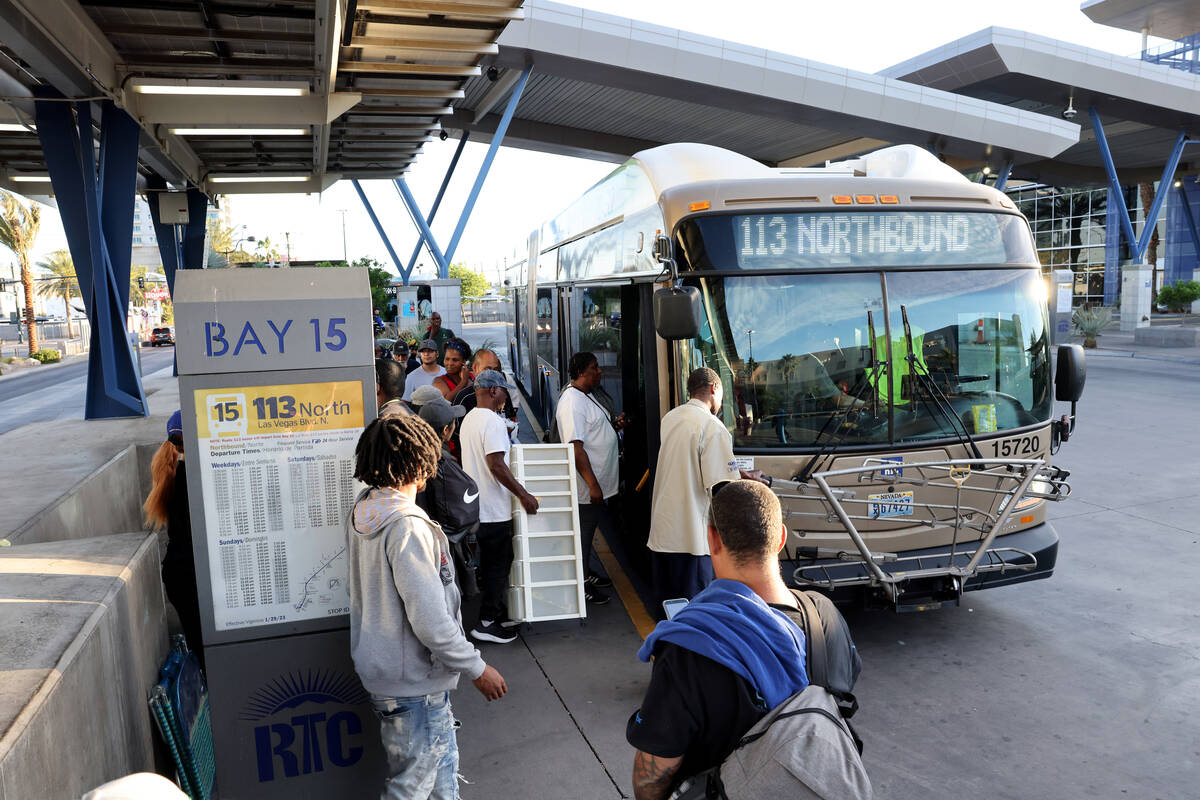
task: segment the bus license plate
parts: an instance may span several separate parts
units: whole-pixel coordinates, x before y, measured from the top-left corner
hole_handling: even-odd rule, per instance
[[[905,492],[894,492],[868,495],[868,516],[874,518],[909,516],[913,514],[914,493],[910,491]]]

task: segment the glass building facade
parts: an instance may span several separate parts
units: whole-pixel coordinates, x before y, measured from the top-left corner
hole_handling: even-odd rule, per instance
[[[1029,184],[1011,188],[1007,192],[1030,223],[1041,263],[1046,271],[1068,269],[1075,273],[1074,305],[1113,305],[1118,301],[1120,289],[1120,266],[1132,262],[1133,250],[1121,237],[1119,215],[1108,213],[1112,196],[1107,188],[1073,188]],[[1200,268],[1200,254],[1193,231],[1200,231],[1200,185],[1190,176],[1169,189],[1158,221],[1157,266],[1158,287],[1193,278],[1193,270]],[[1128,210],[1135,237],[1142,235],[1145,217],[1138,186],[1124,186],[1120,199]]]

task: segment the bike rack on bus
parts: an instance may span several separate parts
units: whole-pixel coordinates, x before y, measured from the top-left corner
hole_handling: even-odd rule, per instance
[[[892,603],[898,602],[905,584],[918,579],[946,577],[959,596],[966,581],[980,573],[1035,570],[1038,563],[1033,553],[1013,547],[991,547],[1022,500],[1030,496],[1059,502],[1070,494],[1067,471],[1046,464],[1042,459],[959,459],[901,464],[889,459],[867,458],[862,466],[814,473],[810,484],[776,479],[772,485],[781,499],[817,500],[825,506],[825,513],[790,511],[784,515],[821,518],[842,524],[858,552],[828,548],[802,548],[798,551],[814,558],[836,559],[840,566],[860,566],[859,574],[835,578],[829,564],[798,567],[792,575],[797,584],[830,590],[841,587],[866,585],[883,589]],[[899,557],[895,553],[872,552],[854,522],[878,520],[881,516],[865,513],[872,501],[846,486],[832,486],[829,481],[852,476],[856,483],[955,490],[955,504],[914,502],[910,526],[933,528],[953,525],[954,533],[949,552],[932,555]],[[994,512],[989,501],[985,507],[964,503],[963,494],[988,497],[1004,496]],[[963,531],[973,531],[978,535],[961,541]],[[1004,555],[1021,557],[1019,564],[1006,561]],[[931,567],[929,561],[946,562]],[[967,555],[973,542],[975,551]]]

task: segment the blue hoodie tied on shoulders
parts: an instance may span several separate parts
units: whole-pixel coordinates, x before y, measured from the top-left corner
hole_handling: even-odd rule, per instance
[[[750,682],[771,709],[809,685],[805,660],[805,636],[801,629],[783,612],[770,606],[744,583],[726,579],[717,579],[695,597],[670,620],[660,622],[647,638],[637,654],[642,661],[648,662],[658,642],[669,642],[722,664]]]

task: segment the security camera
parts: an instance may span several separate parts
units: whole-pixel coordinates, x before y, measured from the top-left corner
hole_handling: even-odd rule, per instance
[[[1073,94],[1069,96],[1067,107],[1062,111],[1062,117],[1067,120],[1073,120],[1077,115],[1077,111],[1073,105]]]
[[[445,141],[450,137],[446,130],[442,129],[439,134],[439,138],[441,141]]]
[[[499,70],[494,66],[488,68],[486,75],[490,82],[494,82],[498,80],[499,76]]]

